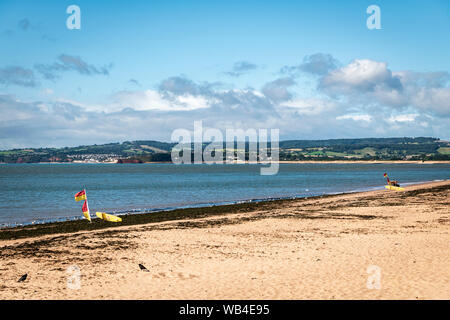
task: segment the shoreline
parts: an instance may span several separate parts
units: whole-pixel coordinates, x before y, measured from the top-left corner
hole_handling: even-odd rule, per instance
[[[260,207],[275,206],[285,203],[294,202],[356,194],[363,194],[368,192],[383,191],[383,186],[368,189],[309,196],[270,198],[235,201],[230,203],[208,204],[196,206],[157,210],[149,212],[134,213],[119,215],[123,220],[120,224],[107,223],[100,219],[93,217],[92,222],[88,223],[86,219],[81,218],[68,218],[62,221],[54,221],[39,223],[34,223],[22,224],[10,227],[8,226],[0,228],[0,240],[11,240],[25,238],[30,238],[59,233],[63,234],[84,231],[88,231],[113,228],[124,226],[138,225],[168,221],[173,221],[187,218],[192,219],[203,218],[207,216],[225,215],[231,213],[238,213],[243,211],[256,210]],[[435,183],[448,182],[450,180],[441,180],[437,181],[426,181],[406,184],[405,187],[418,187]]]
[[[220,164],[254,164],[267,165],[272,163],[287,164],[356,164],[450,164],[450,160],[428,160],[424,161],[418,160],[293,160],[295,161],[279,160],[281,161],[267,162],[248,162],[250,161],[243,162],[217,163]],[[132,165],[148,164],[175,164],[169,160],[165,162],[153,162],[131,163],[103,162],[43,162],[21,163],[10,163],[0,162],[0,165],[5,165],[12,164],[16,165],[29,164],[114,164],[127,165],[134,164]],[[210,165],[215,163],[203,162],[199,164],[205,164]]]
[[[276,206],[285,202],[306,200],[311,199],[319,199],[346,194],[361,193],[359,192],[345,192],[347,193],[328,194],[306,197],[300,197],[294,198],[290,197],[274,199],[251,200],[227,204],[214,205],[184,208],[180,208],[150,212],[136,213],[120,215],[123,220],[120,224],[107,223],[100,219],[93,217],[91,224],[85,219],[81,218],[75,220],[59,221],[0,228],[0,240],[13,240],[25,238],[31,238],[53,234],[67,234],[82,231],[90,231],[113,228],[124,226],[144,225],[150,223],[155,223],[185,219],[193,219],[244,212],[251,210],[255,210],[261,207]],[[371,192],[369,191],[360,191],[363,192]]]

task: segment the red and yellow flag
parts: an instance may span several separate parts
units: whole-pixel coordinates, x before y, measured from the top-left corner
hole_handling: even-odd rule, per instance
[[[86,194],[85,190],[83,190],[75,194],[75,201],[79,201],[86,200]]]
[[[87,220],[88,219],[90,222],[91,220],[89,209],[87,203],[86,199],[83,204],[82,209],[83,214]]]

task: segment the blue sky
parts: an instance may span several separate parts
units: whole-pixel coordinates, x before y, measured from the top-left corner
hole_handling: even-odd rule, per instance
[[[177,128],[192,128],[194,120],[203,120],[207,126],[223,129],[229,127],[280,128],[281,139],[339,138],[385,136],[435,136],[444,139],[450,139],[450,94],[449,83],[450,61],[450,3],[446,1],[145,1],[0,1],[0,107],[5,115],[0,121],[0,148],[35,146],[61,146],[140,139],[170,140],[170,133]],[[369,30],[366,26],[366,8],[373,3],[381,8],[381,30]],[[66,8],[73,3],[81,8],[81,30],[66,29]]]

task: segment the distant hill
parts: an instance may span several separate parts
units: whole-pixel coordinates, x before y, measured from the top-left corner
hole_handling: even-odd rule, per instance
[[[286,140],[280,142],[280,147],[283,148],[323,147],[344,146],[355,146],[368,145],[372,146],[379,145],[387,145],[410,144],[432,144],[440,141],[440,138],[418,137],[416,138],[405,137],[401,138],[369,138],[347,139],[338,139],[316,140]]]
[[[308,140],[292,140],[280,142],[280,158],[288,160],[302,160],[306,159],[329,160],[357,159],[362,160],[450,160],[450,143],[437,138],[421,137],[413,138],[406,137],[402,138],[373,138],[351,139]]]
[[[125,158],[149,156],[147,160],[152,161],[151,156],[158,154],[169,154],[171,149],[176,144],[149,140],[143,140],[139,141],[128,141],[121,143],[113,143],[98,145],[58,148],[36,148],[16,149],[0,151],[0,162],[14,163],[17,162],[21,163],[48,162],[96,161],[102,162],[113,161],[121,158]]]
[[[403,138],[373,138],[351,139],[305,140],[292,140],[280,141],[280,160],[369,160],[450,160],[450,143],[436,138],[423,137],[413,138],[405,137]],[[67,162],[115,162],[119,159],[138,160],[137,162],[159,162],[170,161],[170,151],[177,144],[148,140],[140,140],[138,141],[126,141],[122,143],[113,143],[98,145],[58,148],[32,148],[5,150],[0,151],[0,162],[7,163]],[[246,149],[248,156],[248,145]]]

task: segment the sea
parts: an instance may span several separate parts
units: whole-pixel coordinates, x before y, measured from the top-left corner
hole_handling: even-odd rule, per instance
[[[450,179],[450,164],[405,163],[385,164],[300,163],[296,164],[281,164],[277,175],[260,175],[260,165],[256,164],[107,164],[0,164],[0,227],[6,227],[78,219],[82,219],[81,202],[75,202],[74,194],[85,188],[91,215],[98,211],[121,215],[132,213],[146,213],[179,208],[198,207],[273,199],[297,198],[339,193],[383,189],[385,184],[384,172],[404,186],[415,183]]]

